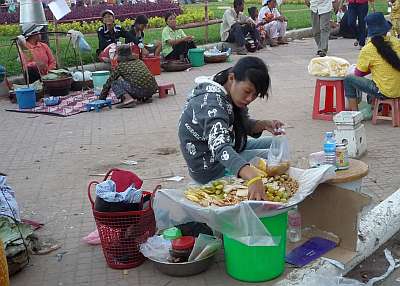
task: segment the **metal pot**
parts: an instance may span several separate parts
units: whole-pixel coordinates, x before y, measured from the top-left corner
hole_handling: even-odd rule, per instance
[[[47,22],[41,0],[20,0],[20,25],[26,24],[30,24],[47,25]]]
[[[150,261],[152,261],[156,268],[161,272],[168,275],[173,276],[180,277],[196,275],[205,271],[213,264],[216,252],[214,254],[206,258],[199,260],[189,262],[177,263],[163,262],[159,261],[149,258]]]

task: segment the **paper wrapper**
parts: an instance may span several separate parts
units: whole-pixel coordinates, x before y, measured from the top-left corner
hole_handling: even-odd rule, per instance
[[[328,165],[324,165],[320,167],[306,170],[294,168],[289,168],[289,175],[294,178],[299,182],[299,191],[290,199],[287,204],[283,204],[266,201],[245,201],[233,206],[219,207],[215,206],[203,207],[185,198],[184,194],[184,190],[170,189],[164,189],[157,191],[153,205],[158,229],[160,230],[193,221],[205,223],[213,229],[249,246],[275,246],[279,244],[281,238],[273,236],[272,237],[259,218],[274,216],[283,212],[287,212],[289,208],[301,202],[314,191],[319,184],[335,176],[335,167]]]

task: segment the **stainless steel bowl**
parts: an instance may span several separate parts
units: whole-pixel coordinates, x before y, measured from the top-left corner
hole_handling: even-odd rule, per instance
[[[203,259],[191,262],[177,263],[162,262],[148,258],[153,262],[155,266],[159,271],[163,273],[171,276],[175,276],[179,277],[196,275],[205,271],[214,263],[215,253],[213,255]]]

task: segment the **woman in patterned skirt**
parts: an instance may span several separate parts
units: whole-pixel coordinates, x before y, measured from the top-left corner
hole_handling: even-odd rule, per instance
[[[157,83],[154,77],[143,62],[133,56],[129,45],[122,45],[117,49],[119,63],[117,68],[111,72],[110,76],[103,88],[99,99],[106,99],[110,89],[114,92],[117,97],[120,98],[123,103],[116,108],[131,108],[136,106],[137,101],[144,102],[151,102],[152,95],[156,93],[158,89]]]

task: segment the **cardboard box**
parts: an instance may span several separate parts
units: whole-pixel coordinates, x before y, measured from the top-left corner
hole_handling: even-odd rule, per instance
[[[371,198],[363,194],[348,190],[334,185],[326,184],[321,184],[318,187],[311,196],[310,196],[299,205],[299,210],[302,216],[302,228],[314,226],[320,230],[331,233],[339,237],[340,242],[338,247],[329,252],[324,256],[346,264],[356,256],[358,236],[358,227],[359,215],[363,209],[371,203]],[[293,249],[295,246],[288,244],[288,248]],[[307,239],[306,237],[303,242]]]

